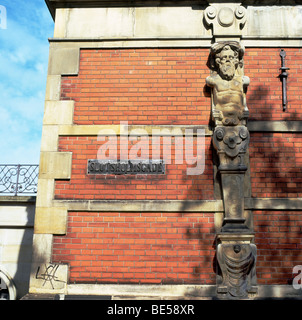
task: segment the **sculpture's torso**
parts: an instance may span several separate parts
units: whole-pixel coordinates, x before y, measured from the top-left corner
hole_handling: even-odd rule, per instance
[[[222,113],[224,123],[226,120],[226,124],[237,125],[239,121],[242,117],[242,114],[245,108],[244,100],[243,83],[243,78],[239,76],[234,78],[230,81],[222,79],[219,75],[217,75],[208,80],[216,84],[213,87],[213,99],[214,105],[215,110]]]

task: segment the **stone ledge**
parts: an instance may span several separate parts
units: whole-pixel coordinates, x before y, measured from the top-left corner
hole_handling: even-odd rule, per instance
[[[252,132],[302,132],[302,121],[249,121],[247,127],[248,125],[248,129]]]
[[[137,135],[144,134],[152,135],[154,130],[160,130],[156,135],[167,136],[184,135],[186,130],[193,130],[193,135],[197,135],[197,130],[204,130],[205,136],[212,136],[212,129],[207,125],[201,125],[197,126],[191,125],[127,125],[129,126],[121,125],[58,125],[59,130],[58,134],[64,136],[69,136],[78,135],[83,136],[98,135],[101,130],[103,134],[110,135],[114,134],[117,135],[124,135],[135,134],[137,131]],[[302,121],[248,121],[248,128],[250,132],[302,132]]]
[[[115,212],[119,211],[128,212],[139,212],[137,211],[146,212],[223,212],[223,204],[222,200],[189,200],[185,201],[181,200],[106,200],[86,200],[53,200],[53,207],[65,207],[70,211],[76,210],[81,211],[90,211]],[[302,210],[302,198],[245,198],[245,210]]]
[[[201,37],[189,37],[191,38],[183,37],[178,37],[176,40],[174,37],[170,37],[131,38],[127,37],[123,38],[119,37],[115,38],[100,37],[96,38],[50,38],[49,43],[62,43],[70,45],[74,45],[82,49],[85,48],[97,48],[104,49],[113,48],[117,49],[122,48],[163,48],[186,47],[210,48],[212,36],[203,36]],[[241,40],[245,48],[252,47],[273,47],[288,47],[301,48],[302,40],[300,37],[263,37],[259,38],[255,37],[242,37]]]
[[[195,201],[191,200],[190,201],[174,200],[131,200],[133,201],[125,200],[53,200],[53,206],[58,207],[66,207],[70,211],[76,210],[77,211],[89,211],[116,212],[120,211],[125,212],[212,212],[223,211],[223,205],[222,200],[199,200]]]
[[[60,300],[59,297],[59,295],[55,294],[36,294],[28,293],[19,300]]]
[[[245,200],[245,208],[247,209],[262,210],[302,210],[302,198],[248,198],[246,199]]]
[[[198,133],[202,134],[198,130],[204,131],[205,136],[212,136],[212,131],[208,125],[201,125],[197,126],[191,125],[129,125],[127,126],[122,124],[120,125],[59,125],[59,135],[65,136],[74,135],[86,136],[103,134],[110,135],[141,135],[168,136],[182,136],[186,134],[186,130],[192,130],[192,133],[195,137]]]
[[[1,202],[8,203],[33,203],[33,205],[36,201],[36,196],[0,196],[0,204]]]
[[[107,295],[121,299],[137,298],[139,299],[144,297],[160,299],[198,299],[196,298],[205,299],[217,299],[216,294],[216,285],[139,285],[103,285],[93,284],[91,285],[87,284],[67,285],[67,295],[95,295],[102,291],[102,295]],[[258,285],[258,295],[253,299],[283,298],[302,299],[302,290],[297,290],[289,285]]]
[[[216,293],[216,285],[131,285],[122,285],[82,284],[75,284],[73,285],[67,285],[67,294],[43,293],[29,293],[20,299],[22,300],[218,300]],[[302,300],[302,291],[294,289],[291,285],[258,285],[258,295],[250,300]]]
[[[104,284],[76,284],[72,285],[67,285],[67,295],[94,295],[98,294],[102,291],[102,295],[107,295],[109,296],[122,298],[123,297],[127,298],[132,297],[147,297],[160,299],[164,297],[172,297],[173,299],[179,297],[185,298],[202,297],[209,297],[216,295],[216,285],[157,285],[149,284],[151,285],[120,284],[116,285]]]

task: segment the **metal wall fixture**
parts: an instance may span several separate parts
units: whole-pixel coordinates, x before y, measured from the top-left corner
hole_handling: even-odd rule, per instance
[[[287,80],[288,74],[286,71],[291,69],[286,67],[285,66],[285,61],[286,53],[284,49],[281,49],[280,51],[281,63],[281,67],[280,69],[281,73],[279,76],[282,83],[282,101],[283,111],[286,111],[287,107]]]

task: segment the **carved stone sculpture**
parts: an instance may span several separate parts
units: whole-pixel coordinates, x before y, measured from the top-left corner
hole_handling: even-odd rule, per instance
[[[244,48],[236,41],[214,43],[211,48],[210,59],[211,74],[206,80],[207,85],[212,88],[212,116],[215,126],[213,137],[213,143],[214,147],[217,151],[219,159],[219,165],[218,170],[221,176],[221,180],[225,209],[224,223],[223,230],[246,229],[243,216],[244,208],[243,187],[244,181],[243,177],[247,168],[245,161],[245,156],[249,142],[249,134],[246,124],[249,113],[246,103],[246,90],[250,81],[248,77],[244,75],[243,68],[243,60]]]
[[[250,82],[250,78],[243,74],[243,60],[244,48],[237,42],[232,41],[228,42],[222,42],[216,43],[211,47],[210,60],[210,66],[212,70],[211,75],[206,80],[207,85],[213,88],[212,93],[212,116],[216,125],[235,126],[239,124],[245,125],[249,114],[246,102],[245,92]]]
[[[237,41],[224,41],[212,44],[209,60],[209,65],[211,69],[211,74],[206,80],[207,85],[212,88],[211,92],[212,100],[212,119],[214,123],[213,145],[217,152],[219,160],[218,168],[224,205],[224,215],[221,228],[217,236],[217,256],[219,271],[217,277],[217,291],[220,296],[231,298],[245,298],[257,292],[255,271],[256,247],[253,243],[254,234],[245,222],[244,193],[244,176],[248,167],[246,155],[249,143],[250,135],[246,125],[249,113],[246,103],[246,93],[250,80],[244,73],[243,62],[244,48]]]
[[[253,244],[246,244],[237,243],[233,244],[219,244],[217,248],[217,257],[221,273],[221,277],[217,289],[218,293],[227,295],[230,298],[247,298],[249,294],[253,294],[257,292],[256,281],[256,246]]]
[[[238,42],[232,41],[227,42],[221,42],[213,44],[211,48],[210,59],[211,74],[206,80],[207,85],[212,88],[212,116],[215,126],[213,137],[213,144],[217,152],[219,159],[219,165],[218,169],[221,176],[221,180],[225,210],[223,231],[233,231],[239,229],[246,230],[245,219],[243,218],[244,206],[243,185],[244,187],[244,175],[247,168],[245,161],[245,156],[249,142],[249,132],[246,126],[247,120],[249,113],[246,103],[246,90],[250,81],[248,77],[244,75],[243,68],[243,59],[244,49]]]

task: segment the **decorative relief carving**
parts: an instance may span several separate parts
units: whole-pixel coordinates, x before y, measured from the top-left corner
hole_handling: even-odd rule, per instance
[[[236,37],[240,37],[242,30],[245,24],[247,19],[246,10],[243,6],[236,4],[230,3],[225,4],[214,4],[207,7],[204,13],[204,18],[206,25],[213,27],[213,37],[227,37],[231,36]]]
[[[244,155],[247,150],[249,142],[249,134],[248,130],[245,126],[227,127],[218,126],[215,129],[213,136],[213,143],[216,150],[217,150],[220,162],[219,170],[246,170],[247,168],[244,162]]]
[[[226,244],[219,244],[217,248],[217,257],[220,269],[217,289],[218,293],[226,296],[229,298],[246,298],[249,294],[253,294],[257,292],[256,275],[256,247],[254,244],[230,243]]]
[[[234,13],[232,9],[227,7],[224,7],[220,9],[218,15],[218,21],[221,26],[228,27],[232,25],[234,21]]]

